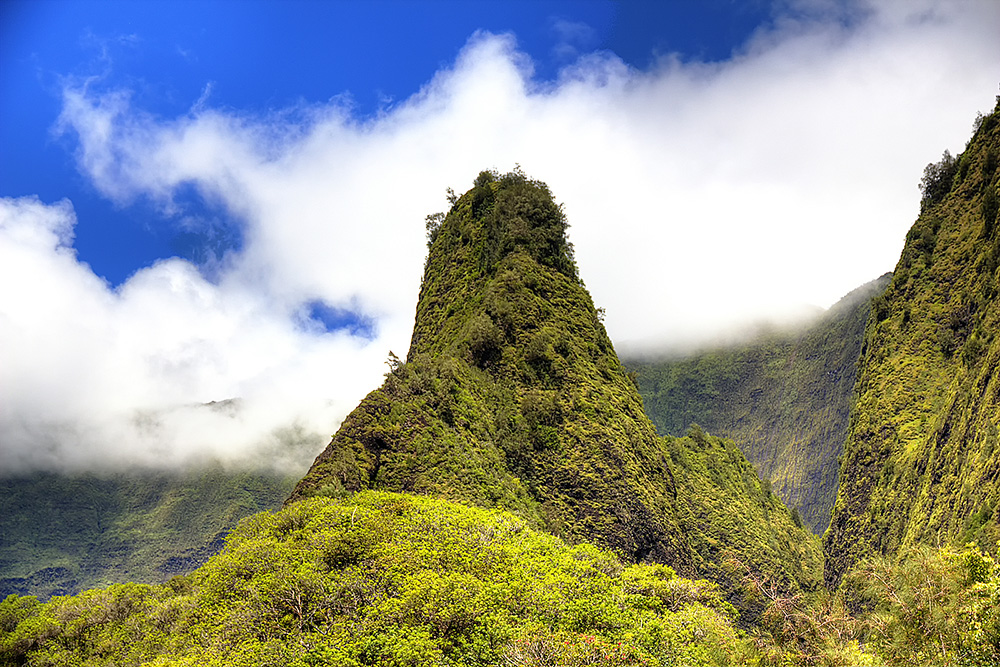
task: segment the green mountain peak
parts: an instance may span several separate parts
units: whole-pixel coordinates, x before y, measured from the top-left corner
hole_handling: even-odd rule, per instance
[[[636,560],[651,558],[690,567],[690,548],[679,529],[671,500],[675,495],[671,472],[633,386],[618,360],[592,300],[578,278],[564,216],[545,185],[516,172],[500,176],[484,171],[429,235],[429,250],[409,354],[347,419],[294,492],[292,499],[371,488],[435,495],[472,504],[515,510],[536,526],[574,541],[593,539]]]
[[[614,550],[628,560],[666,563],[682,572],[726,581],[722,560],[730,556],[752,563],[792,589],[816,585],[820,566],[817,542],[794,525],[791,513],[768,490],[736,447],[698,431],[695,437],[661,438],[645,414],[634,380],[621,365],[603,325],[602,316],[578,276],[563,214],[546,186],[517,172],[501,175],[485,171],[442,219],[431,219],[429,249],[410,349],[404,364],[395,360],[383,386],[373,392],[351,413],[288,501],[319,495],[339,496],[365,489],[413,493],[513,511],[535,526],[572,542],[591,541]]]

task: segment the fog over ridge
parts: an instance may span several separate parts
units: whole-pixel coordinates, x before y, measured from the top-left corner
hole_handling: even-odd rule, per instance
[[[218,259],[212,270],[172,257],[140,269],[121,286],[109,286],[75,256],[73,203],[25,197],[0,199],[0,277],[8,287],[0,296],[0,470],[176,465],[204,456],[236,464],[302,441],[292,459],[318,452],[350,409],[381,381],[390,349],[402,357],[407,349],[425,253],[423,216],[446,208],[445,187],[464,192],[481,169],[509,170],[517,163],[532,177],[545,181],[565,207],[582,279],[606,314],[612,340],[633,350],[702,340],[741,323],[792,317],[806,305],[827,307],[849,291],[893,268],[919,204],[917,185],[923,166],[946,149],[960,153],[977,110],[991,110],[998,83],[1000,5],[973,2],[940,4],[930,13],[921,3],[874,3],[852,23],[825,18],[778,21],[727,62],[706,64],[665,56],[647,70],[635,70],[610,53],[581,54],[554,82],[537,82],[514,36],[480,33],[416,95],[369,118],[358,118],[339,100],[263,115],[213,107],[210,91],[178,118],[158,118],[133,105],[128,89],[106,87],[100,78],[67,80],[57,131],[75,142],[80,171],[102,194],[124,206],[146,199],[163,211],[163,224],[210,225],[185,208],[177,193],[191,187],[238,224],[243,244]],[[310,325],[310,303],[368,318],[373,324],[365,335]],[[227,411],[206,405],[235,397],[241,401]]]

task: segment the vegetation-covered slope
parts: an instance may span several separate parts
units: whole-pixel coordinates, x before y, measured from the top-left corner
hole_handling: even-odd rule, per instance
[[[671,357],[655,360],[625,360],[626,367],[635,370],[645,409],[662,434],[682,435],[695,423],[714,434],[733,440],[783,501],[798,512],[803,522],[819,535],[825,530],[837,491],[838,460],[846,435],[856,367],[872,297],[884,290],[891,276],[886,275],[851,292],[806,328],[792,331],[779,330],[762,334],[745,343],[712,348],[681,357]]]
[[[194,569],[222,546],[224,536],[243,516],[279,506],[294,485],[294,478],[271,473],[227,472],[218,467],[174,472],[118,473],[111,475],[38,473],[0,478],[0,598],[13,593],[46,599],[52,595],[65,595],[89,588],[128,581],[159,582]]]
[[[342,500],[311,498],[275,514],[263,513],[245,519],[227,538],[225,549],[191,575],[177,577],[162,585],[118,584],[41,604],[33,597],[10,596],[0,603],[0,665],[39,667],[229,667],[271,665],[302,667],[313,665],[404,667],[491,665],[531,667],[730,665],[782,666],[935,665],[986,666],[1000,661],[1000,567],[976,550],[920,552],[900,567],[874,561],[858,574],[859,593],[877,612],[852,618],[837,595],[777,595],[767,578],[747,569],[747,581],[768,606],[748,635],[732,626],[734,611],[713,583],[680,579],[665,565],[625,565],[614,554],[585,544],[571,547],[549,535],[532,531],[520,517],[422,497],[365,491]]]
[[[761,479],[733,441],[710,436],[694,425],[685,438],[667,437],[664,442],[673,470],[678,490],[677,509],[680,524],[689,537],[699,575],[722,583],[730,590],[736,587],[732,572],[734,564],[739,568],[745,567],[777,584],[783,592],[817,589],[822,565],[818,538],[807,534],[795,521],[787,508]],[[762,608],[746,600],[736,600],[741,608],[752,616]]]
[[[672,502],[675,492],[669,468],[659,450],[653,426],[642,418],[642,407],[617,359],[589,296],[580,283],[564,233],[566,222],[545,187],[514,174],[499,179],[484,171],[471,191],[457,201],[439,229],[434,229],[407,363],[395,368],[382,388],[374,392],[349,416],[331,443],[296,489],[297,496],[339,489],[376,488],[439,495],[468,503],[512,509],[555,534],[574,540],[593,538],[638,560],[651,553],[655,559],[688,564],[691,552],[676,524]]]
[[[955,160],[948,155],[924,173],[922,211],[909,233],[892,281],[884,295],[875,301],[866,333],[835,508],[824,541],[827,583],[834,586],[857,561],[871,554],[895,555],[901,548],[920,543],[943,544],[973,540],[993,552],[1000,534],[996,510],[1000,495],[1000,277],[1000,222],[997,218],[1000,177],[1000,106],[990,115],[982,119],[965,152]]]
[[[0,604],[0,664],[187,667],[286,665],[386,666],[477,665],[737,665],[750,646],[730,623],[734,613],[711,582],[682,580],[664,565],[623,565],[614,554],[586,545],[571,547],[551,536],[531,530],[514,515],[408,495],[363,492],[343,501],[315,497],[273,514],[264,513],[245,519],[227,540],[226,548],[193,574],[158,586],[125,584],[39,605],[33,599],[12,597]]]
[[[629,560],[668,563],[687,575],[700,573],[722,578],[718,565],[728,553],[774,574],[790,587],[811,586],[818,582],[819,554],[813,539],[793,525],[788,511],[766,492],[741,455],[712,439],[679,438],[666,444],[645,415],[635,386],[620,364],[587,291],[580,282],[565,233],[566,221],[545,186],[516,173],[500,176],[483,171],[473,189],[455,201],[446,218],[430,221],[430,249],[407,362],[395,364],[383,387],[371,393],[347,419],[290,498],[333,495],[369,488],[434,495],[471,504],[512,510],[530,522],[572,542],[592,541],[615,550]],[[726,461],[705,469],[705,448],[726,451]],[[696,463],[683,469],[684,488],[677,483],[678,460]],[[788,550],[809,554],[802,564]]]

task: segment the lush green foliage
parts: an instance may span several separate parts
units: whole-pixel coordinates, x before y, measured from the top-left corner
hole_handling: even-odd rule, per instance
[[[175,575],[191,571],[221,547],[223,537],[243,516],[279,506],[296,480],[283,474],[259,472],[228,472],[216,466],[171,473],[118,473],[111,475],[39,473],[0,478],[0,598],[13,593],[46,599],[51,595],[66,595],[87,588],[129,581],[162,582]]]
[[[764,478],[770,481],[776,494],[817,534],[826,528],[836,494],[838,461],[846,435],[851,396],[871,298],[883,291],[890,278],[889,274],[851,292],[804,330],[772,330],[743,343],[703,350],[681,357],[626,361],[626,366],[635,370],[645,409],[662,434],[683,435],[694,422],[714,434],[734,440]]]
[[[867,560],[849,577],[844,592],[793,592],[736,557],[725,564],[748,598],[756,599],[763,611],[748,634],[733,627],[735,613],[715,583],[682,579],[664,565],[626,565],[610,552],[584,544],[573,546],[529,528],[524,520],[506,512],[478,509],[421,496],[366,491],[343,499],[310,498],[274,514],[264,513],[244,519],[227,539],[226,548],[193,574],[159,585],[121,584],[40,603],[32,597],[10,596],[0,604],[0,665],[158,667],[361,665],[399,666],[486,665],[545,667],[672,665],[841,666],[871,665],[986,666],[1000,664],[1000,566],[976,548],[909,551],[901,561]],[[852,615],[844,601],[845,593],[866,611]]]
[[[31,598],[10,597],[0,605],[0,661],[33,665],[267,666],[350,665],[711,665],[740,664],[749,646],[731,623],[734,613],[713,583],[680,579],[665,565],[624,565],[611,553],[586,545],[570,547],[558,539],[529,529],[523,520],[507,513],[475,509],[422,497],[366,491],[347,500],[309,499],[274,514],[264,513],[245,519],[227,540],[226,548],[193,574],[159,586],[120,584],[39,605]]]
[[[727,449],[726,460],[737,467],[705,465],[704,444],[688,438],[664,442],[644,413],[633,381],[622,368],[590,297],[577,276],[563,216],[547,188],[517,172],[501,176],[485,171],[434,228],[407,363],[394,362],[383,387],[371,393],[352,413],[297,488],[292,500],[313,495],[338,495],[367,488],[426,494],[515,512],[535,526],[573,542],[590,541],[611,548],[629,560],[668,563],[684,575],[724,578],[713,564],[715,555],[730,549],[768,571],[782,570],[782,579],[795,588],[816,585],[818,548],[775,499],[764,496],[755,474],[735,448]],[[758,526],[745,526],[764,513],[740,514],[741,509],[775,507],[772,515]],[[681,473],[677,468],[681,459],[694,463]],[[807,551],[810,555],[802,565],[797,558]]]
[[[939,162],[928,164],[925,168],[923,176],[919,185],[922,197],[921,201],[922,207],[929,206],[939,202],[945,197],[950,190],[959,165],[958,160],[951,155],[949,151],[945,150]]]
[[[738,562],[731,562],[736,572],[742,572],[747,591],[768,605],[751,633],[755,656],[753,665],[818,665],[852,667],[863,665],[957,667],[996,667],[1000,661],[1000,569],[993,560],[971,544],[958,551],[947,548],[932,550],[922,546],[905,552],[895,562],[880,558],[865,560],[845,578],[845,586],[837,592],[821,591],[810,594],[783,595],[773,581]]]
[[[1000,235],[995,224],[995,204],[1000,178],[996,155],[1000,154],[1000,108],[983,119],[964,153],[958,157],[946,192],[926,198],[920,215],[910,231],[890,287],[874,304],[867,328],[840,475],[841,482],[829,530],[824,537],[826,581],[834,586],[846,572],[867,556],[890,556],[917,544],[961,544],[970,540],[992,553],[1000,536],[1000,527],[995,510],[1000,500],[1000,375]]]
[[[906,553],[900,563],[892,564],[881,557],[865,560],[849,578],[849,582],[874,611],[865,618],[863,629],[867,639],[890,664],[968,665],[973,666],[1000,665],[1000,568],[994,560],[969,544],[961,551],[920,547]]]
[[[733,598],[748,619],[754,619],[763,608],[759,600],[745,598],[726,563],[737,559],[748,570],[769,580],[784,594],[797,594],[818,589],[823,568],[818,538],[807,534],[795,523],[786,507],[760,478],[734,442],[706,435],[696,424],[685,438],[667,438],[666,443],[679,492],[677,500],[679,520],[690,540],[700,575],[724,583],[727,590],[735,592]]]

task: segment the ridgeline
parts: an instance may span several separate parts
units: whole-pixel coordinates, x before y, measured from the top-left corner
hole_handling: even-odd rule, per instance
[[[286,474],[259,471],[247,472],[226,471],[220,465],[176,471],[137,471],[106,474],[35,472],[0,478],[0,599],[10,594],[37,596],[43,600],[55,595],[71,595],[85,589],[130,581],[162,582],[195,569],[222,547],[226,535],[242,517],[279,506],[296,481]]]
[[[957,159],[948,155],[925,171],[921,213],[909,232],[889,288],[874,302],[864,341],[836,503],[824,542],[826,584],[835,587],[849,570],[868,555],[893,557],[916,545],[963,544],[970,541],[995,554],[1000,531],[996,510],[1000,497],[1000,253],[1000,226],[997,201],[1000,184],[1000,99],[997,110],[981,119],[965,151]]]
[[[828,524],[837,490],[838,458],[843,450],[859,357],[872,298],[882,293],[892,277],[890,273],[847,294],[820,317],[803,328],[769,331],[743,343],[710,348],[686,355],[656,359],[625,360],[626,367],[634,370],[647,413],[662,434],[681,435],[695,423],[710,433],[733,440],[777,494],[815,534],[823,534]]]

